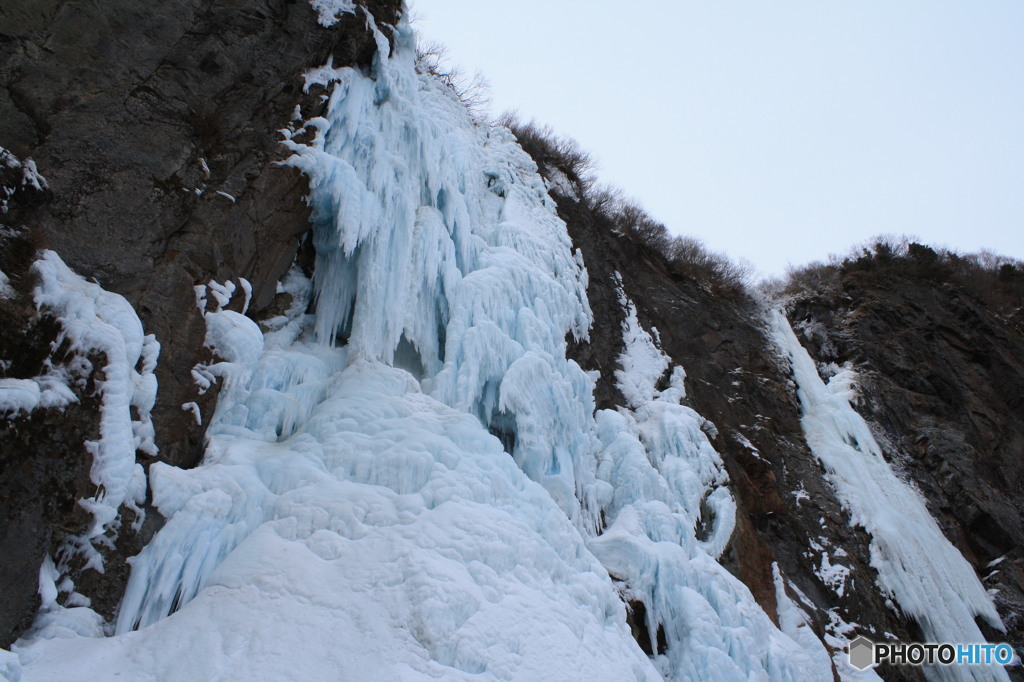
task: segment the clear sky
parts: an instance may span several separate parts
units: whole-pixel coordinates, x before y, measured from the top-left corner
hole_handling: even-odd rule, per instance
[[[479,70],[490,82],[493,113],[511,109],[576,139],[599,159],[600,178],[634,197],[673,232],[696,235],[715,250],[752,261],[763,274],[781,273],[788,263],[800,264],[842,252],[878,233],[912,233],[928,243],[970,252],[986,248],[1024,259],[1024,0],[638,0],[632,3],[597,0],[519,0],[515,3],[459,0],[411,0],[421,36],[446,44],[451,61],[470,73]]]

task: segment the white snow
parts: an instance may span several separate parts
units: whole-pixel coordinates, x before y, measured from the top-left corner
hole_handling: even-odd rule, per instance
[[[0,163],[5,167],[13,169],[21,169],[21,177],[17,187],[0,185],[0,214],[7,213],[9,199],[19,187],[30,187],[38,191],[48,189],[48,182],[39,172],[34,160],[30,158],[20,160],[8,150],[0,146]]]
[[[36,622],[38,626],[56,620],[82,631],[75,623],[102,622],[97,615],[87,608],[65,609],[57,604],[58,593],[65,593],[67,605],[85,607],[89,600],[74,591],[73,581],[60,575],[71,556],[82,555],[87,566],[102,572],[105,566],[97,548],[114,542],[120,523],[118,511],[123,504],[135,512],[134,527],[139,528],[144,518],[140,505],[146,496],[146,480],[141,466],[136,463],[136,451],[157,454],[150,414],[158,390],[154,373],[160,346],[152,335],[146,336],[139,321],[128,301],[73,273],[53,251],[42,251],[31,269],[38,283],[32,294],[41,314],[54,316],[61,328],[52,348],[67,348],[70,357],[56,366],[50,359],[46,360],[46,374],[29,379],[0,379],[0,413],[27,412],[42,408],[62,408],[78,400],[70,385],[81,383],[93,372],[93,359],[103,360],[103,379],[96,381],[101,401],[99,420],[100,439],[84,443],[85,450],[93,458],[89,476],[96,487],[95,495],[78,501],[92,516],[92,524],[83,534],[58,539],[57,565],[48,554],[39,570],[40,609]],[[22,680],[22,667],[16,655],[0,650],[0,677],[7,680]]]
[[[615,272],[620,303],[626,311],[623,334],[624,350],[619,359],[621,368],[615,371],[616,383],[630,407],[637,407],[653,400],[655,393],[655,385],[668,368],[670,363],[669,358],[655,345],[651,336],[640,326],[635,305],[627,298],[622,286],[621,275]]]
[[[814,572],[824,585],[828,587],[836,593],[838,597],[843,597],[846,587],[846,583],[850,574],[850,568],[844,565],[837,563],[832,563],[832,557],[826,552],[822,552],[820,560],[820,564],[814,568]]]
[[[29,379],[0,379],[0,414],[9,415],[20,412],[31,412],[38,408],[62,407],[77,401],[77,397],[67,384],[62,372],[55,368],[52,373]]]
[[[881,682],[881,677],[870,667],[863,670],[856,669],[850,662],[848,653],[850,641],[859,634],[859,624],[845,622],[839,614],[837,608],[833,608],[828,611],[829,622],[825,627],[825,641],[834,651],[832,658],[834,666],[843,682]],[[890,639],[896,639],[890,635]]]
[[[744,434],[737,430],[733,430],[732,433],[733,437],[749,451],[751,455],[758,459],[762,459],[760,452],[757,448]]]
[[[247,312],[252,299],[252,285],[246,278],[239,278],[239,283],[244,293],[244,300],[241,312],[244,316]]]
[[[708,420],[679,402],[685,397],[683,368],[672,368],[668,389],[658,392],[655,384],[668,369],[671,361],[656,346],[655,339],[638,322],[635,308],[620,287],[620,302],[624,311],[622,367],[615,373],[619,388],[632,408],[596,413],[600,444],[598,477],[608,484],[611,499],[603,508],[609,527],[587,545],[614,577],[622,581],[628,598],[644,602],[650,635],[663,631],[668,648],[654,659],[665,679],[734,679],[793,680],[815,679],[819,667],[798,642],[776,628],[745,586],[715,561],[725,549],[735,524],[736,505],[726,486],[728,479],[722,462],[703,429]]]
[[[22,669],[19,658],[15,653],[0,648],[0,678],[6,682],[20,682],[22,679]]]
[[[549,190],[557,195],[570,198],[579,199],[581,195],[580,189],[577,183],[572,182],[562,171],[554,167],[548,167],[545,172],[545,183]]]
[[[10,280],[7,274],[0,270],[0,299],[11,299],[17,296],[16,292],[10,283]]]
[[[0,146],[0,161],[6,168],[20,168],[22,175],[20,185],[24,187],[30,187],[36,190],[43,190],[49,187],[47,180],[39,172],[34,160],[27,158],[23,160],[19,160],[14,154]]]
[[[781,630],[801,647],[808,655],[814,667],[814,675],[807,679],[820,680],[832,679],[832,661],[827,649],[821,640],[814,634],[804,610],[791,598],[787,592],[787,582],[782,575],[777,563],[772,564],[778,618]],[[794,585],[788,586],[802,601],[808,601]],[[846,654],[837,653],[837,656]]]
[[[973,619],[978,615],[998,630],[1004,629],[992,601],[971,566],[941,532],[919,492],[899,478],[877,444],[865,420],[851,407],[853,371],[841,370],[824,384],[810,356],[799,342],[782,312],[775,310],[770,318],[776,342],[791,362],[802,414],[801,422],[809,448],[827,470],[826,475],[850,517],[851,525],[862,527],[871,537],[871,565],[878,570],[878,586],[896,601],[901,611],[919,622],[926,641],[962,643],[986,641]],[[935,666],[930,672],[935,678],[954,680],[1008,680],[1002,667],[960,666]]]
[[[145,478],[136,460],[136,450],[156,454],[150,411],[155,401],[157,386],[154,371],[160,346],[152,335],[144,335],[142,326],[130,304],[123,298],[87,281],[70,270],[53,251],[43,251],[31,268],[38,281],[34,296],[37,306],[57,319],[62,328],[54,348],[66,342],[70,350],[79,355],[71,369],[84,376],[91,368],[89,355],[103,355],[103,380],[98,382],[102,398],[100,421],[100,439],[85,444],[93,459],[90,476],[97,487],[96,495],[79,501],[94,517],[93,524],[76,545],[90,557],[91,565],[102,570],[102,560],[89,544],[117,524],[117,510],[123,504],[141,503],[145,496]],[[67,384],[66,369],[54,368],[48,376],[18,382],[26,410],[39,406],[59,406],[72,401],[74,396]],[[35,395],[28,383],[35,383],[39,390]]]
[[[204,303],[206,299],[205,293],[212,295],[217,305],[216,312],[220,312],[230,301],[236,289],[235,283],[229,280],[223,283],[212,281],[207,284],[204,289],[202,294],[198,293],[203,285],[197,285],[195,288],[197,292],[197,304],[201,299]],[[205,306],[200,310],[205,313]]]
[[[202,425],[202,417],[199,405],[196,402],[192,401],[181,404],[181,409],[191,413],[197,425]]]
[[[336,23],[344,13],[352,13],[355,9],[355,3],[351,0],[310,0],[310,4],[319,16],[319,23],[325,27],[329,27]]]
[[[229,304],[238,287],[231,281],[221,283],[214,281],[194,287],[197,306],[204,319],[206,326],[205,345],[212,350],[216,360],[221,360],[210,364],[200,363],[193,368],[191,374],[201,396],[220,378],[224,378],[228,386],[248,380],[250,369],[264,351],[264,341],[263,334],[258,325],[243,314],[248,308],[251,297],[251,283],[241,278],[240,285],[245,297],[242,313],[222,309]],[[190,409],[201,424],[197,405],[193,402],[182,405],[182,409]],[[208,296],[212,296],[216,307],[214,311],[208,311]]]
[[[217,311],[205,314],[205,321],[207,326],[206,345],[213,349],[215,354],[229,363],[251,364],[257,360],[262,353],[264,344],[262,332],[254,321],[239,313],[228,310]]]

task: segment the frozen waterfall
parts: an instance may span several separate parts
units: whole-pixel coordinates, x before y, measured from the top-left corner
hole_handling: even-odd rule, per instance
[[[189,680],[202,679],[799,680],[832,679],[829,653],[789,611],[785,632],[774,625],[745,586],[717,562],[732,532],[736,510],[721,459],[702,429],[706,420],[683,404],[685,373],[662,353],[623,292],[626,349],[616,375],[629,406],[595,412],[594,379],[566,357],[566,337],[586,338],[590,325],[586,271],[532,161],[506,129],[477,122],[445,84],[417,71],[412,30],[404,24],[396,29],[394,52],[378,32],[379,53],[370,72],[324,66],[306,76],[331,92],[325,115],[302,122],[302,130],[285,131],[291,164],[309,176],[316,264],[312,282],[295,269],[281,283],[294,305],[263,328],[222,306],[230,288],[214,283],[197,291],[217,361],[194,371],[200,388],[216,380],[222,385],[203,464],[192,471],[154,464],[149,481],[154,503],[168,522],[133,562],[115,633],[89,608],[46,605],[33,630],[15,646],[24,680],[85,679]],[[626,602],[643,603],[653,654],[645,656],[627,624]]]
[[[1004,628],[990,597],[969,563],[943,534],[929,512],[920,493],[898,477],[891,464],[885,458],[865,420],[851,407],[853,372],[846,368],[825,383],[781,311],[772,311],[771,326],[777,343],[791,361],[802,413],[801,422],[809,448],[825,467],[826,475],[849,514],[851,525],[863,527],[871,536],[871,564],[878,572],[878,586],[908,615],[918,622],[927,642],[986,642],[974,619],[978,616],[1000,631]],[[932,666],[927,671],[931,678],[947,680],[1009,680],[1002,666]]]

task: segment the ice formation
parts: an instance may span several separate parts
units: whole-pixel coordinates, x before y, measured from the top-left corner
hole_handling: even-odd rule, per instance
[[[100,439],[83,444],[92,458],[90,476],[97,489],[94,495],[78,502],[92,514],[93,522],[83,535],[65,539],[61,552],[66,560],[70,554],[82,553],[91,567],[103,571],[103,561],[94,544],[108,542],[104,535],[117,530],[119,507],[127,505],[141,515],[139,507],[147,492],[142,467],[136,463],[136,451],[157,454],[150,414],[158,390],[154,372],[160,347],[152,335],[145,335],[135,311],[123,297],[111,293],[77,275],[53,251],[44,251],[31,269],[38,283],[33,293],[36,305],[60,324],[60,332],[52,347],[66,350],[69,358],[57,364],[48,358],[45,373],[30,379],[0,379],[0,413],[30,412],[40,408],[60,408],[79,400],[70,385],[86,380],[96,360],[102,361],[103,379],[97,382],[101,401],[99,427]]]
[[[224,306],[249,283],[209,283],[195,288],[215,360],[194,370],[198,391],[222,382],[202,465],[190,471],[155,463],[149,471],[152,502],[168,522],[136,558],[113,634],[89,608],[47,603],[34,628],[0,663],[25,679],[228,679],[831,680],[832,661],[777,578],[781,629],[762,611],[747,588],[718,563],[735,525],[736,508],[721,459],[706,435],[714,426],[684,404],[684,370],[671,366],[620,287],[625,348],[615,379],[628,404],[617,410],[594,410],[594,379],[566,357],[567,335],[585,339],[590,325],[586,271],[535,167],[507,130],[475,121],[448,87],[416,69],[413,36],[406,23],[395,29],[395,51],[378,31],[379,54],[369,73],[327,65],[307,73],[307,84],[329,87],[327,112],[300,124],[314,139],[300,144],[297,130],[284,131],[293,164],[309,177],[316,265],[313,281],[293,269],[278,287],[293,298],[289,312],[259,325]],[[625,601],[643,604],[653,656],[645,655],[627,627]],[[146,353],[140,329],[120,329],[126,357]],[[315,0],[324,22],[351,7],[341,0]],[[51,580],[43,570],[40,589],[49,596]]]
[[[310,0],[310,3],[314,10],[318,12],[320,24],[325,27],[329,27],[335,24],[340,18],[342,14],[355,12],[355,3],[351,0]]]
[[[21,175],[16,186],[0,185],[0,215],[7,213],[10,199],[18,189],[25,188],[37,191],[42,191],[48,189],[48,182],[39,172],[34,160],[30,158],[20,160],[7,149],[0,147],[0,166],[14,170],[20,169]]]
[[[100,440],[85,444],[93,458],[91,476],[98,489],[96,495],[81,502],[94,516],[94,525],[87,533],[87,539],[97,538],[115,522],[121,504],[141,502],[145,496],[145,478],[141,466],[134,461],[138,450],[155,456],[154,428],[149,415],[156,399],[157,387],[155,371],[160,346],[153,335],[146,335],[132,306],[121,296],[108,292],[71,271],[53,251],[46,251],[32,267],[38,281],[34,294],[37,305],[56,317],[62,328],[57,344],[67,341],[78,365],[89,365],[89,355],[101,354],[105,363],[102,369],[104,377],[99,386],[102,397],[100,421]]]
[[[665,679],[782,680],[830,679],[831,666],[820,640],[813,655],[805,636],[795,640],[775,627],[744,585],[717,563],[734,528],[736,505],[726,486],[728,479],[721,460],[701,428],[708,422],[693,410],[679,403],[685,395],[683,369],[675,366],[669,373],[670,361],[639,322],[634,304],[626,298],[620,287],[620,300],[626,313],[623,331],[624,347],[616,382],[632,408],[596,413],[599,442],[599,477],[610,484],[614,496],[603,510],[610,526],[604,533],[589,540],[588,545],[614,578],[620,579],[625,598],[643,602],[652,640],[661,629],[667,650],[655,652],[654,660]],[[655,384],[668,372],[669,387],[659,392]]]
[[[835,651],[830,662],[829,652],[814,633],[805,612],[790,595],[791,592],[812,611],[815,606],[793,585],[788,583],[782,575],[776,562],[772,566],[779,625],[783,632],[801,646],[814,661],[820,673],[816,679],[829,679],[831,674],[830,670],[833,662],[843,681],[857,682],[880,681],[872,669],[861,671],[849,665],[846,653],[848,642],[835,643]]]
[[[9,277],[0,269],[0,299],[10,299],[16,297],[16,292],[10,283]]]
[[[968,562],[942,534],[919,492],[898,477],[875,440],[867,423],[852,407],[854,373],[848,369],[837,372],[826,385],[819,376],[813,360],[799,342],[783,313],[777,310],[771,313],[771,327],[777,343],[791,362],[801,406],[801,422],[809,448],[825,467],[827,476],[850,517],[850,524],[861,527],[871,535],[871,564],[878,572],[878,586],[895,601],[899,609],[919,623],[926,642],[985,642],[974,618],[979,616],[996,629],[1004,629],[990,597]],[[1008,680],[1003,667],[962,666],[934,666],[928,673],[936,679],[963,680]]]

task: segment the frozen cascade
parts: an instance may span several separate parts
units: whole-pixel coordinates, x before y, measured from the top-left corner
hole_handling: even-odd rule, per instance
[[[801,680],[830,678],[811,642],[795,640],[774,626],[745,587],[717,563],[735,524],[735,506],[721,461],[702,430],[707,421],[682,404],[684,372],[675,367],[669,389],[654,390],[668,363],[630,310],[621,379],[632,387],[629,409],[594,411],[594,379],[566,358],[566,336],[586,337],[591,317],[586,297],[587,277],[534,165],[507,130],[476,123],[447,86],[416,72],[412,33],[404,23],[395,31],[395,53],[378,33],[380,52],[370,74],[324,66],[306,78],[331,87],[326,115],[305,122],[315,139],[300,145],[296,131],[285,131],[293,164],[309,176],[317,258],[313,283],[295,269],[280,283],[294,304],[263,331],[244,316],[222,309],[234,286],[213,283],[197,289],[217,361],[193,372],[199,382],[223,382],[203,464],[189,471],[157,463],[149,472],[154,504],[169,521],[135,559],[114,635],[105,638],[101,620],[90,609],[53,607],[15,647],[25,680],[362,679],[638,679]],[[630,634],[621,596],[645,602],[651,633],[662,627],[669,647],[650,659]]]
[[[659,392],[655,384],[669,370],[670,361],[639,323],[634,305],[619,285],[619,296],[626,313],[623,335],[625,346],[616,382],[633,409],[597,412],[598,433],[601,444],[599,476],[610,483],[615,493],[605,512],[610,528],[587,544],[612,575],[622,581],[625,598],[644,602],[651,640],[661,628],[668,649],[653,658],[665,679],[792,680],[820,680],[833,678],[825,647],[804,630],[796,640],[779,631],[758,605],[747,588],[717,562],[735,526],[736,504],[725,485],[729,481],[722,462],[702,429],[705,419],[679,402],[685,397],[683,368],[673,367],[668,388]]]
[[[772,311],[771,323],[776,342],[791,362],[802,412],[801,422],[809,448],[826,468],[828,478],[849,515],[851,525],[863,527],[871,536],[871,564],[878,572],[878,586],[894,599],[900,610],[919,623],[926,642],[986,642],[975,622],[977,616],[1002,631],[1002,623],[988,593],[963,555],[946,539],[928,511],[921,494],[899,478],[884,457],[865,420],[851,407],[853,371],[843,369],[824,384],[808,352],[802,347],[782,311]],[[931,678],[954,680],[1008,680],[1007,674],[1001,666],[934,666],[927,671]]]
[[[334,83],[327,115],[305,123],[318,132],[310,146],[289,143],[295,153],[290,162],[310,176],[316,252],[317,337],[324,343],[343,337],[353,356],[401,365],[421,376],[424,391],[458,410],[475,414],[492,430],[514,431],[514,458],[533,480],[540,482],[580,527],[596,525],[595,509],[581,509],[578,500],[593,499],[594,468],[585,455],[592,450],[587,424],[593,411],[591,382],[578,366],[565,359],[566,334],[584,338],[592,320],[586,297],[586,273],[532,163],[506,129],[475,124],[449,88],[417,74],[412,46],[399,44],[393,58],[380,60],[373,80],[351,70],[320,69],[309,78]],[[387,55],[388,43],[380,37],[380,55]],[[536,385],[550,386],[550,390],[537,393]]]

